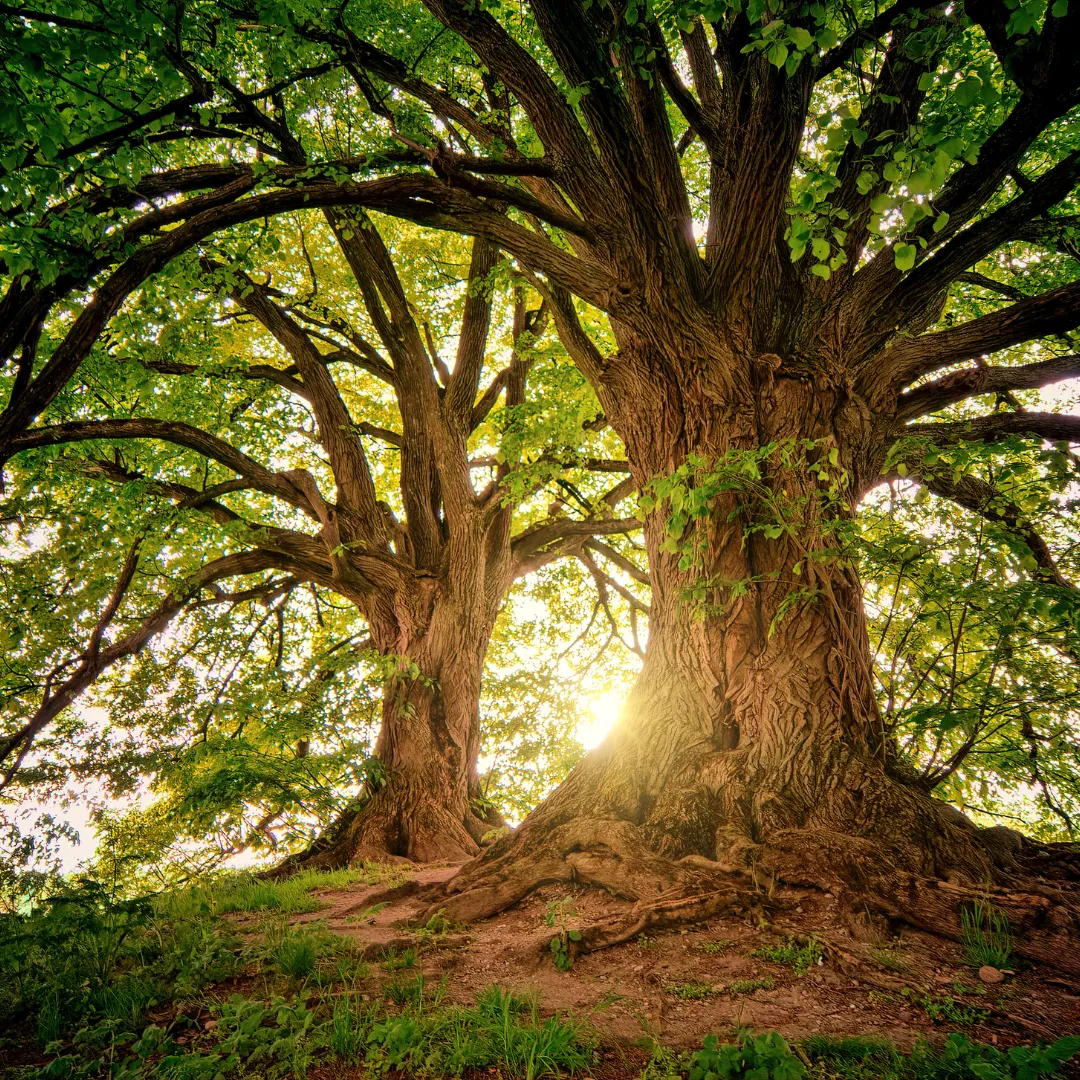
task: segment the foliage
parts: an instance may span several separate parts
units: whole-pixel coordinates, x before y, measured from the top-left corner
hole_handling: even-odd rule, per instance
[[[787,1043],[777,1032],[755,1035],[746,1035],[739,1044],[721,1044],[715,1035],[706,1036],[702,1049],[694,1054],[690,1063],[689,1080],[802,1080],[806,1075],[806,1069]]]
[[[548,902],[544,917],[545,925],[549,928],[555,928],[557,932],[550,938],[549,947],[556,969],[566,972],[573,967],[573,944],[582,941],[581,931],[569,925],[569,920],[576,918],[577,914],[572,907],[572,898],[566,897],[561,900]]]
[[[964,1004],[958,1001],[950,994],[935,995],[930,993],[919,993],[906,987],[901,990],[901,994],[922,1009],[934,1024],[945,1023],[957,1026],[967,1026],[983,1022],[989,1014],[988,1010]]]
[[[705,1000],[718,992],[714,984],[695,981],[670,983],[665,986],[664,991],[682,1000],[695,1001]]]
[[[972,906],[961,910],[962,939],[965,963],[974,968],[989,966],[1000,969],[1010,967],[1012,943],[1007,917],[987,901],[977,899]]]
[[[698,943],[696,948],[707,955],[712,956],[722,954],[735,946],[736,942],[730,939],[715,939],[709,941]]]
[[[814,937],[810,937],[801,945],[793,938],[789,938],[786,942],[760,948],[753,951],[750,955],[760,957],[791,968],[798,976],[805,976],[813,966],[822,963],[823,951],[820,941]]]
[[[816,1035],[806,1037],[800,1044],[814,1066],[812,1076],[827,1080],[999,1080],[1036,1080],[1057,1075],[1060,1066],[1080,1050],[1080,1039],[1073,1037],[1061,1039],[1049,1046],[1019,1046],[1002,1051],[992,1046],[975,1043],[960,1033],[951,1033],[938,1051],[924,1040],[917,1042],[910,1055],[902,1055],[888,1042],[868,1037]]]
[[[733,996],[752,993],[758,990],[772,990],[775,986],[775,980],[771,975],[751,978],[739,978],[731,981],[726,987],[726,992]]]

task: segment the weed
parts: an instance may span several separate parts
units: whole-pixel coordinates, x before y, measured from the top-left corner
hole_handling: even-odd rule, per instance
[[[694,947],[709,956],[719,955],[734,947],[736,942],[730,939],[715,939],[715,940],[699,943]]]
[[[386,903],[380,903],[350,915],[345,918],[346,923],[366,922],[374,919],[382,910],[388,906]]]
[[[745,1035],[738,1044],[721,1044],[715,1034],[705,1037],[702,1049],[694,1054],[690,1061],[689,1080],[802,1080],[807,1074],[805,1067],[782,1036],[775,1032],[765,1034]]]
[[[691,1054],[687,1052],[677,1052],[669,1048],[653,1044],[652,1057],[640,1075],[640,1080],[683,1080],[690,1068]]]
[[[790,967],[799,976],[805,976],[812,966],[822,963],[823,952],[821,944],[816,938],[812,937],[800,946],[794,938],[788,938],[786,942],[754,950],[750,955],[763,958],[775,963]]]
[[[884,969],[901,975],[909,970],[909,965],[905,958],[899,954],[898,949],[895,945],[870,948],[870,957],[877,964]]]
[[[384,952],[381,965],[387,972],[416,968],[419,958],[418,950],[414,947],[410,947],[400,952],[396,949],[391,947]]]
[[[300,980],[312,975],[316,968],[317,952],[314,942],[305,935],[292,935],[284,939],[277,949],[275,959],[281,973],[295,980]]]
[[[813,1076],[825,1080],[957,1080],[970,1077],[982,1080],[1038,1080],[1056,1075],[1059,1067],[1080,1049],[1080,1037],[1062,1039],[1050,1046],[1016,1047],[1004,1052],[993,1047],[973,1042],[960,1033],[951,1033],[939,1051],[924,1040],[917,1042],[909,1056],[902,1055],[892,1044],[882,1040],[853,1036],[814,1035],[804,1038],[801,1047],[813,1066]]]
[[[418,1006],[423,1005],[425,982],[424,974],[420,973],[412,980],[406,981],[395,978],[386,984],[383,991],[386,999],[399,1006],[413,1005]]]
[[[736,979],[727,985],[726,992],[732,996],[752,993],[758,990],[770,990],[775,988],[775,981],[772,976],[763,976],[765,977]]]
[[[972,907],[961,911],[961,923],[964,961],[971,967],[976,969],[985,966],[991,966],[1000,969],[1010,967],[1012,940],[1007,917],[987,902],[977,898]]]
[[[906,987],[900,991],[901,995],[911,1000],[922,1009],[933,1023],[946,1023],[957,1026],[967,1026],[980,1023],[989,1016],[989,1011],[957,1002],[950,994],[945,994],[938,998],[926,993],[920,995]]]
[[[656,947],[658,943],[656,938],[650,937],[644,933],[640,933],[635,942],[640,950],[648,950]]]
[[[717,991],[713,984],[693,981],[669,984],[665,988],[666,992],[680,999],[696,1001],[704,1000],[714,995]]]
[[[365,1044],[365,1035],[374,1022],[377,1008],[377,1003],[366,1003],[353,995],[345,994],[335,998],[327,1042],[328,1048],[336,1059],[350,1063],[356,1062],[362,1057]]]
[[[561,900],[548,902],[545,914],[545,925],[550,928],[556,928],[557,932],[551,939],[549,945],[556,968],[561,971],[569,971],[573,965],[573,958],[571,954],[571,943],[578,942],[583,938],[580,931],[569,926],[568,920],[577,916],[572,906],[571,898],[567,897]]]

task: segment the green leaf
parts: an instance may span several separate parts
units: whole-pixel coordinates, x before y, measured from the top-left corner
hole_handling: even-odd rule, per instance
[[[911,244],[903,243],[896,245],[894,252],[894,262],[897,269],[903,271],[908,271],[914,267],[917,251],[916,247]]]
[[[768,50],[767,54],[769,62],[778,68],[782,68],[786,62],[789,54],[788,46],[782,42],[775,42]]]

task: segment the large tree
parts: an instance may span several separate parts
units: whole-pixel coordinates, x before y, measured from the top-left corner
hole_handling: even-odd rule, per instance
[[[34,317],[52,285],[24,280],[10,351],[23,342],[26,386],[0,422],[0,437],[15,440],[79,364],[79,342],[98,331],[129,280],[220,228],[301,205],[358,205],[476,237],[507,252],[548,305],[561,336],[623,442],[643,503],[652,588],[649,652],[620,727],[518,831],[454,879],[450,908],[467,917],[493,913],[544,882],[577,879],[639,900],[631,926],[585,935],[595,946],[656,919],[708,913],[739,895],[733,884],[766,874],[834,889],[935,929],[956,930],[956,904],[981,882],[1003,882],[1032,852],[949,811],[896,764],[874,692],[860,580],[845,547],[858,503],[895,466],[933,476],[934,449],[1016,435],[1069,442],[1080,437],[1074,417],[1018,410],[922,420],[985,395],[1040,387],[1077,373],[1073,355],[987,365],[981,357],[1039,340],[1052,352],[1080,320],[1080,290],[1071,261],[1072,199],[1080,168],[1071,119],[1080,96],[1075,3],[838,5],[751,0],[669,4],[535,0],[526,6],[431,0],[326,12],[300,3],[237,7],[228,33],[278,63],[278,95],[233,94],[229,121],[281,135],[287,88],[347,78],[356,91],[316,104],[397,148],[318,173],[231,166],[184,181],[208,193],[159,211],[182,223],[124,263],[36,376],[32,354]],[[1001,898],[1018,923],[1072,927],[1076,909],[1059,891]],[[994,281],[1007,270],[984,314],[956,320],[948,305],[957,291]],[[174,111],[176,139],[225,120],[224,107],[195,122]],[[593,308],[606,314],[616,349],[599,346],[584,316]],[[1071,963],[1076,949],[1031,944],[1032,953]],[[947,475],[941,490],[994,509]],[[347,180],[345,169],[381,172],[381,179]],[[1032,251],[1010,267],[996,252]],[[282,68],[283,41],[298,55]]]
[[[343,865],[356,858],[462,859],[478,853],[481,839],[503,821],[479,788],[480,696],[485,653],[497,616],[514,581],[564,555],[593,558],[585,546],[599,537],[638,530],[636,519],[615,517],[616,506],[633,488],[623,461],[583,457],[585,439],[602,450],[610,434],[580,431],[596,414],[595,399],[550,336],[545,305],[522,284],[509,281],[495,248],[482,238],[463,248],[445,245],[429,281],[415,271],[407,293],[388,246],[371,218],[333,210],[324,222],[310,220],[259,277],[204,256],[190,268],[192,296],[178,304],[174,277],[135,298],[98,353],[102,365],[78,393],[54,404],[51,419],[12,440],[13,452],[40,451],[18,467],[19,488],[33,493],[65,473],[71,482],[133,487],[142,496],[177,503],[178,517],[149,514],[136,528],[201,563],[126,634],[106,636],[140,562],[135,542],[88,642],[57,667],[67,677],[47,688],[38,708],[13,712],[20,722],[0,747],[10,780],[44,728],[102,672],[141,649],[192,601],[224,579],[274,570],[244,593],[272,600],[306,583],[346,599],[361,614],[368,636],[345,655],[369,649],[380,658],[384,691],[374,774],[361,800],[307,851],[287,864]],[[448,337],[454,348],[448,364],[439,351]],[[399,259],[416,253],[405,236]],[[89,559],[80,569],[93,581],[95,566]],[[568,498],[552,502],[549,486]]]

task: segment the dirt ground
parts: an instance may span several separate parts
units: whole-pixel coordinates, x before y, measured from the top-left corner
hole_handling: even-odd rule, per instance
[[[985,985],[963,961],[959,945],[906,928],[891,929],[841,916],[836,900],[817,891],[784,889],[770,896],[768,916],[717,919],[689,930],[674,930],[575,958],[569,971],[558,970],[549,946],[555,931],[627,908],[628,904],[591,889],[568,894],[565,889],[542,890],[496,919],[434,937],[408,930],[429,903],[424,886],[448,879],[456,867],[419,867],[410,882],[389,892],[380,885],[317,894],[327,907],[297,920],[316,922],[361,944],[365,956],[377,962],[388,950],[420,945],[419,967],[433,984],[445,977],[448,998],[469,1003],[487,983],[538,994],[543,1012],[570,1012],[593,1023],[606,1043],[624,1046],[648,1037],[675,1048],[697,1048],[707,1033],[726,1035],[736,1026],[776,1030],[793,1039],[812,1033],[873,1035],[886,1038],[907,1050],[920,1035],[932,1038],[960,1029],[974,1039],[1000,1046],[1045,1041],[1080,1031],[1080,984],[1051,970],[1024,964],[997,984]],[[812,933],[821,943],[825,954],[805,975],[752,953],[793,938],[804,941]],[[555,930],[545,923],[551,902],[558,905]],[[772,987],[752,989],[753,980],[772,980]],[[369,909],[379,901],[387,905],[372,916]]]

